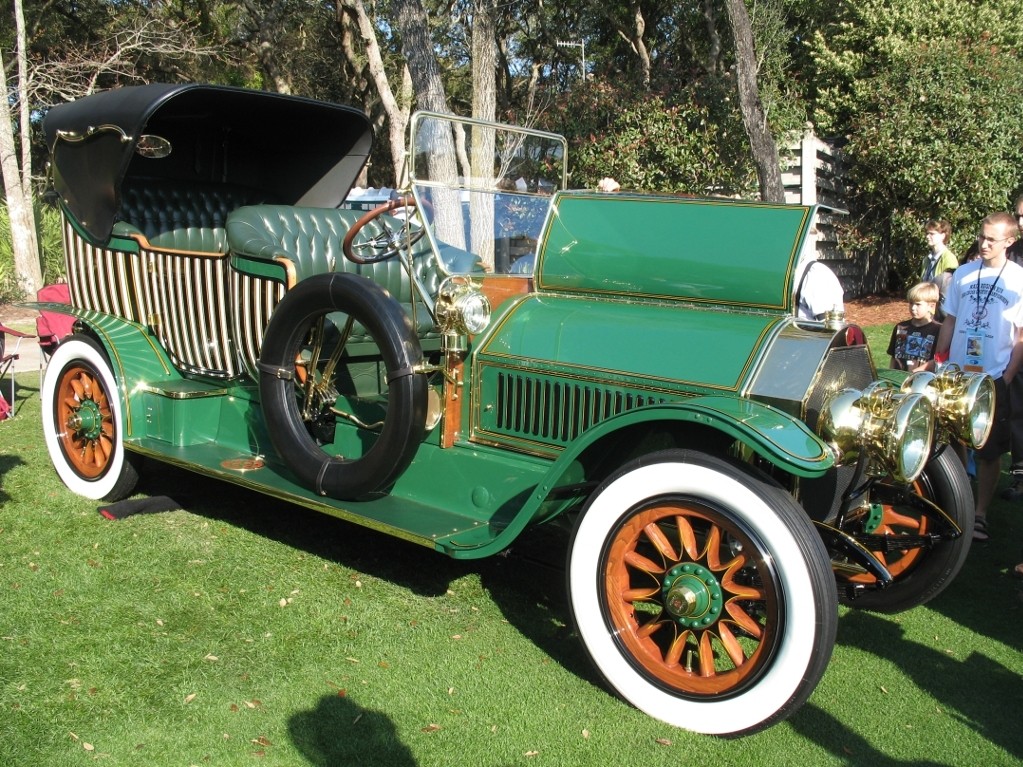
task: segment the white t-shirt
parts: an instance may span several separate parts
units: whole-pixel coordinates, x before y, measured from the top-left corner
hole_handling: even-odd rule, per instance
[[[1001,267],[988,267],[979,259],[962,265],[954,272],[944,303],[944,312],[957,318],[949,352],[949,361],[958,364],[966,371],[987,373],[993,377],[1000,377],[1008,364],[1012,350],[1023,328],[1023,267],[1009,260]]]
[[[823,315],[832,310],[844,311],[844,290],[838,278],[830,268],[813,258],[805,260],[804,273],[800,275],[796,282],[798,294],[797,318],[811,320]]]

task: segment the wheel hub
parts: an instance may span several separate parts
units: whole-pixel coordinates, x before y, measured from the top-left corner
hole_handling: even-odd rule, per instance
[[[84,400],[78,409],[68,418],[68,425],[69,429],[90,440],[98,439],[101,433],[102,421],[102,414],[94,401],[90,400]]]
[[[695,563],[687,563],[673,567],[665,576],[662,582],[662,591],[665,609],[679,625],[689,629],[705,628],[720,618],[724,602],[722,590],[719,582],[708,569]]]

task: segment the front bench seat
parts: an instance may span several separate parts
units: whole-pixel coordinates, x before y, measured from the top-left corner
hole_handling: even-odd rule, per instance
[[[386,290],[412,316],[412,283],[399,258],[363,265],[351,262],[343,255],[342,242],[349,229],[365,213],[353,210],[276,205],[255,205],[240,208],[229,214],[226,223],[227,241],[231,254],[269,262],[287,262],[293,267],[295,284],[315,274],[338,272],[359,274],[372,280]],[[443,276],[437,268],[432,253],[428,250],[414,254],[413,269],[424,288],[430,295],[435,296]],[[415,312],[420,338],[437,335],[432,319],[424,307],[419,306]],[[391,226],[398,227],[402,224],[396,219],[390,219]],[[371,235],[376,222],[369,224]]]

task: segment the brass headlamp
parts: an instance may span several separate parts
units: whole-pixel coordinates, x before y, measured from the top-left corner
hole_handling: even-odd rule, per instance
[[[442,333],[444,352],[465,352],[467,348],[467,335],[480,333],[489,325],[491,314],[491,306],[489,300],[472,279],[464,276],[454,276],[446,279],[440,286],[435,305],[435,315],[438,326]]]
[[[922,393],[900,391],[889,381],[876,381],[861,391],[850,388],[837,391],[827,399],[820,415],[818,431],[834,452],[837,465],[849,465],[865,455],[867,473],[873,476],[890,476],[899,482],[912,482],[920,475],[930,457],[935,431],[935,414],[930,399]]]
[[[918,372],[906,378],[901,387],[902,391],[922,394],[929,399],[935,411],[939,436],[948,438],[942,441],[956,440],[975,450],[984,445],[991,433],[995,404],[995,388],[993,379],[984,373],[965,373],[955,364],[944,365],[940,373]]]

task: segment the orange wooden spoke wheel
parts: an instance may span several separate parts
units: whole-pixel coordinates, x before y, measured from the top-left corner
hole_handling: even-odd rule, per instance
[[[59,434],[67,460],[82,477],[91,479],[99,476],[107,469],[114,451],[113,418],[107,393],[95,371],[83,364],[64,368],[57,386],[56,419],[64,428]]]
[[[105,351],[95,339],[80,333],[62,340],[50,358],[42,388],[43,415],[42,424],[46,446],[58,475],[71,490],[84,497],[114,501],[129,495],[137,483],[141,457],[126,450],[122,433],[122,405],[116,379]]]
[[[615,532],[609,546],[603,575],[610,621],[620,640],[644,671],[668,687],[692,695],[719,695],[746,684],[770,657],[778,622],[779,600],[773,576],[763,553],[735,525],[700,503],[680,499],[661,503],[636,513]]]
[[[834,578],[828,553],[808,517],[787,492],[731,460],[691,450],[664,450],[625,464],[601,483],[582,510],[568,551],[569,600],[576,630],[596,668],[618,694],[645,712],[672,725],[707,734],[729,735],[757,731],[787,716],[807,698],[824,671],[832,649],[837,623]]]

